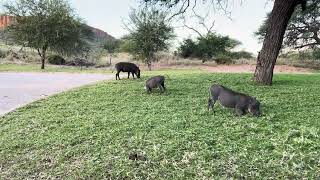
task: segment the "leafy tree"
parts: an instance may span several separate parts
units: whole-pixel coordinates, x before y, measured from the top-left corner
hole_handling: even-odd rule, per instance
[[[241,44],[239,41],[229,38],[231,37],[218,35],[214,33],[210,33],[206,35],[208,36],[198,38],[198,54],[197,56],[203,58],[201,59],[206,59],[211,58],[220,54],[226,54],[232,49]]]
[[[308,48],[315,48],[320,46],[320,0],[309,0],[308,8],[304,11],[299,7],[293,14],[289,22],[284,38],[283,46],[286,47],[294,48],[298,49],[307,47]],[[271,16],[269,12],[266,19],[255,34],[259,40],[263,41],[266,35],[267,25],[268,18]]]
[[[196,42],[191,39],[185,39],[180,46],[178,50],[179,53],[181,57],[185,58],[192,57],[196,57],[195,52],[197,48],[197,46]]]
[[[107,51],[110,56],[110,66],[111,64],[112,57],[113,57],[115,52],[119,49],[120,45],[120,41],[118,40],[111,40],[113,41],[108,41],[104,43],[103,48],[107,50]]]
[[[205,61],[214,57],[220,56],[221,58],[221,55],[229,56],[229,54],[231,54],[230,50],[241,44],[239,41],[233,39],[228,36],[224,36],[216,34],[216,33],[211,32],[209,33],[208,33],[204,36],[202,35],[196,39],[196,41],[191,40],[193,39],[188,39],[184,40],[182,44],[180,45],[179,50],[180,55],[185,58],[190,57],[197,57]]]
[[[273,74],[273,70],[278,56],[281,48],[285,32],[290,19],[294,12],[296,8],[300,5],[302,6],[302,10],[305,10],[307,6],[307,0],[274,0],[273,9],[268,20],[267,27],[266,35],[264,41],[262,49],[259,54],[257,62],[256,70],[254,74],[254,80],[258,83],[268,85],[272,85]],[[184,13],[189,9],[195,10],[194,8],[199,2],[208,3],[213,3],[225,10],[224,5],[228,3],[228,0],[214,0],[210,1],[204,0],[144,0],[145,3],[149,3],[158,4],[175,10],[178,6],[178,11],[172,15]]]
[[[45,69],[45,63],[47,52],[48,50],[65,55],[68,55],[88,52],[90,47],[87,43],[86,39],[92,35],[91,30],[85,25],[81,21],[73,12],[66,0],[18,0],[17,1],[5,4],[4,6],[7,14],[15,17],[15,23],[7,28],[15,43],[20,45],[33,48],[37,50],[39,55],[41,58],[41,69]]]
[[[144,62],[148,65],[149,69],[151,69],[151,65],[152,61],[155,61],[155,54],[160,51],[167,50],[169,46],[169,42],[174,36],[173,28],[171,27],[169,23],[166,19],[166,15],[164,12],[156,10],[152,8],[145,7],[144,9],[138,10],[134,10],[130,13],[129,18],[129,24],[127,24],[127,28],[129,32],[127,39],[130,44],[130,50],[133,55]]]

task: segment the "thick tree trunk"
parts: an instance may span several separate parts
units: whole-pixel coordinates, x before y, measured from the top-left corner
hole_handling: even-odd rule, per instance
[[[273,71],[274,67],[281,48],[285,32],[289,21],[293,13],[295,8],[299,2],[298,0],[275,0],[273,9],[270,17],[268,21],[268,26],[262,49],[259,54],[257,60],[257,64],[255,72],[254,77],[255,82],[266,85],[272,85]]]

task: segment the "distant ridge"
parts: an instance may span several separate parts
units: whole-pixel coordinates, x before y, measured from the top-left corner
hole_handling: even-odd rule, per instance
[[[88,26],[92,31],[94,33],[94,37],[96,40],[97,41],[113,41],[117,39],[115,38],[104,31],[97,28],[96,28],[89,26]]]

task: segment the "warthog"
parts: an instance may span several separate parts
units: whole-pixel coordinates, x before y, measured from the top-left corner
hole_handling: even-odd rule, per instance
[[[235,108],[236,112],[239,116],[244,114],[248,112],[252,113],[255,116],[260,116],[260,102],[254,97],[249,96],[245,94],[239,93],[220,85],[212,85],[210,89],[210,92],[211,96],[208,101],[208,110],[210,110],[210,108],[214,111],[213,107],[216,101],[219,100],[221,105],[228,108]]]
[[[150,78],[146,81],[146,85],[145,88],[149,94],[150,92],[151,94],[152,89],[155,88],[159,88],[161,92],[164,92],[166,89],[164,82],[165,82],[165,77],[163,76],[155,76]]]
[[[140,71],[139,67],[135,64],[127,62],[120,62],[116,64],[115,67],[117,71],[116,76],[116,80],[119,79],[120,81],[120,75],[119,77],[120,72],[128,72],[128,79],[130,75],[130,73],[131,73],[134,79],[134,75],[136,75],[138,79],[139,77],[140,79]]]

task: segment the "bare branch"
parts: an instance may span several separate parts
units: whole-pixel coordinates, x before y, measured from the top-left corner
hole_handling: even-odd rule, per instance
[[[168,22],[169,21],[173,18],[177,16],[177,15],[184,14],[189,7],[190,5],[190,0],[184,0],[183,4],[178,12],[174,14],[170,17],[168,18]],[[186,8],[185,6],[186,4]]]
[[[311,43],[298,46],[295,47],[295,49],[300,49],[304,47],[311,46],[319,45],[319,44],[315,42],[316,43]]]
[[[195,32],[201,37],[203,38],[203,36],[199,31],[192,27],[188,26],[185,22],[184,20],[184,26],[189,29],[194,31]]]

